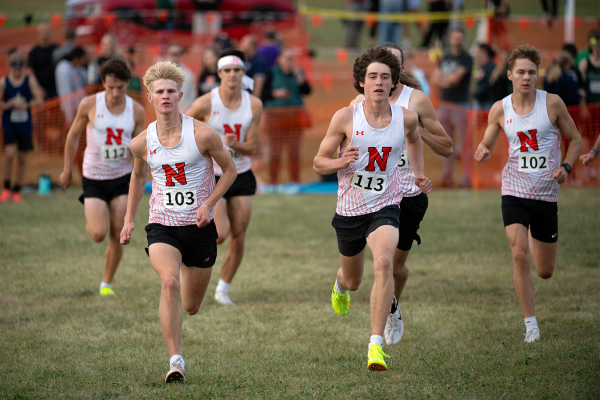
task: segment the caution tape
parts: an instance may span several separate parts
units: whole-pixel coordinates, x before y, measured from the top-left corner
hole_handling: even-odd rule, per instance
[[[472,10],[456,12],[438,12],[416,13],[385,13],[385,14],[373,12],[353,11],[330,9],[319,8],[300,6],[298,12],[303,15],[312,16],[319,15],[317,16],[333,19],[363,21],[365,20],[377,22],[412,22],[429,21],[434,22],[452,20],[465,20],[471,18],[493,17],[493,13],[489,10],[483,9]]]

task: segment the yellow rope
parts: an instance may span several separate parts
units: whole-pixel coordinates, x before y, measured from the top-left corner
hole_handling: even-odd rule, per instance
[[[463,20],[469,18],[491,17],[494,15],[491,11],[484,9],[471,10],[458,12],[442,12],[420,13],[388,13],[384,14],[371,12],[351,11],[319,8],[300,6],[298,10],[300,14],[309,16],[316,15],[332,19],[347,20],[369,20],[383,22],[394,22],[443,21],[454,19]]]

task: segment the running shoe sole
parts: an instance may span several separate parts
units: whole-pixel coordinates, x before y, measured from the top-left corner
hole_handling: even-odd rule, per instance
[[[178,370],[172,370],[166,375],[165,382],[166,383],[183,382],[184,378],[184,374]]]

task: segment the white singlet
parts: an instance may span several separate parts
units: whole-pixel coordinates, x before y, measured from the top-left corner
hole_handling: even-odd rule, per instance
[[[545,91],[536,90],[535,106],[532,112],[527,115],[521,116],[516,114],[513,108],[511,94],[502,100],[504,112],[504,130],[509,143],[509,159],[503,171],[502,184],[502,195],[508,195],[523,198],[553,202],[557,202],[559,185],[552,177],[553,172],[560,167],[561,161],[561,131],[553,127],[548,115]]]
[[[373,213],[387,206],[400,203],[402,197],[402,192],[397,190],[399,186],[399,175],[396,171],[402,151],[404,140],[404,123],[402,107],[390,103],[392,122],[386,128],[380,129],[372,128],[365,119],[362,102],[354,105],[353,120],[353,134],[349,146],[358,146],[359,159],[352,163],[346,168],[338,171],[338,178],[339,186],[336,213],[343,216],[355,216]],[[338,159],[342,157],[346,147],[339,151]]]
[[[422,193],[420,189],[415,182],[415,175],[411,165],[410,164],[406,152],[406,144],[404,141],[401,157],[398,166],[398,171],[400,175],[400,187],[403,193],[403,197],[413,197]],[[410,110],[409,103],[410,97],[414,89],[405,85],[404,86],[395,104]]]
[[[133,99],[125,95],[125,111],[118,115],[112,114],[107,108],[105,91],[96,94],[96,112],[92,127],[86,126],[86,147],[84,152],[83,171],[83,177],[94,180],[112,180],[128,174],[132,172],[132,155],[130,149],[130,145],[135,126]]]
[[[195,224],[197,210],[211,194],[215,186],[212,158],[205,158],[200,154],[195,140],[194,129],[194,119],[182,114],[182,134],[180,142],[172,147],[164,147],[160,142],[157,134],[156,121],[149,125],[147,131],[147,147],[148,155],[147,162],[151,169],[153,178],[152,185],[152,194],[150,200],[150,215],[149,222],[161,224],[167,226],[183,226]]]
[[[225,133],[236,134],[238,142],[244,142],[248,131],[253,119],[251,104],[250,95],[245,89],[241,91],[242,98],[240,107],[234,110],[229,109],[224,106],[219,93],[218,87],[211,90],[211,115],[207,125],[214,129],[223,140]],[[246,172],[251,169],[251,156],[239,154],[224,144],[224,146],[229,152],[237,167],[238,174]],[[215,175],[222,176],[222,170],[218,164],[214,162],[214,169]]]

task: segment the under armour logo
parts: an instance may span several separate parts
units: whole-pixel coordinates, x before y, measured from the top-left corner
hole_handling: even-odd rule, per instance
[[[507,121],[506,119],[506,124],[512,123],[512,119],[508,119]]]
[[[98,114],[96,118],[103,118],[103,115],[99,114]]]
[[[364,137],[364,131],[358,132],[360,131],[356,131],[356,135],[363,135]]]
[[[218,115],[221,113],[219,111],[215,111],[214,110],[213,115]]]
[[[150,150],[149,153],[149,155],[156,154],[157,150]]]

